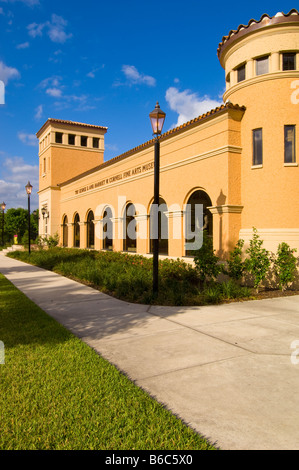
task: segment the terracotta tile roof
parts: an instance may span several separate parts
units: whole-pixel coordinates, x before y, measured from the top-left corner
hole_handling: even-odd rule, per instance
[[[231,30],[228,35],[223,37],[221,41],[217,50],[218,57],[220,58],[221,55],[226,46],[230,44],[235,40],[257,29],[277,24],[290,22],[291,23],[295,22],[299,22],[299,14],[296,9],[292,9],[286,14],[282,12],[278,12],[276,15],[271,17],[267,14],[263,14],[259,21],[251,19],[247,25],[242,24],[235,30]]]
[[[106,127],[90,124],[83,123],[66,120],[55,119],[53,118],[49,118],[44,124],[38,132],[36,133],[37,137],[38,137],[47,125],[48,123],[52,123],[65,124],[72,126],[81,126],[85,127],[90,128],[105,130],[107,131],[108,128]]]
[[[183,131],[187,128],[190,128],[195,125],[213,116],[225,111],[229,109],[239,110],[244,112],[246,110],[245,106],[241,106],[232,104],[231,102],[226,102],[228,103],[222,105],[195,118],[183,124],[168,131],[160,136],[160,141],[165,139],[173,135]],[[57,186],[63,186],[68,184],[92,173],[105,168],[112,165],[117,162],[126,158],[139,151],[149,147],[154,144],[156,138],[154,138],[136,147],[97,166],[75,177],[61,183]]]

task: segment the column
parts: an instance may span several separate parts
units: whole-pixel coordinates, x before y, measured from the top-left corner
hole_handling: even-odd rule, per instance
[[[101,218],[95,218],[95,220],[93,221],[95,228],[95,250],[102,250],[103,248],[103,238],[102,240],[103,232],[103,219]]]
[[[277,52],[275,52],[271,54],[270,59],[270,69],[269,71],[273,73],[276,72],[278,72],[280,69],[280,54]]]
[[[113,230],[113,251],[123,251],[123,246],[124,242],[123,237],[124,239],[123,230],[123,218],[121,217],[115,217],[117,218],[112,218]]]
[[[86,222],[79,222],[80,230],[80,248],[83,249],[87,248],[87,226]]]
[[[181,257],[185,255],[185,239],[183,221],[184,223],[184,211],[180,210],[176,210],[172,211],[164,212],[168,219],[168,255],[171,257]]]
[[[241,213],[244,206],[236,205],[228,205],[214,206],[207,207],[213,215],[213,247],[216,251],[217,256],[223,259],[227,259],[229,252],[233,249],[239,238],[239,234],[241,227]]]
[[[67,224],[68,228],[68,247],[73,247],[74,245],[74,223],[69,223]]]

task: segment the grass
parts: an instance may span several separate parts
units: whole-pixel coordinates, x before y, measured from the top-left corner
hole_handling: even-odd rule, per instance
[[[5,344],[5,364],[0,364],[0,401],[1,419],[0,450],[161,450],[210,450],[215,449],[209,443],[153,399],[145,392],[134,385],[129,379],[101,357],[92,349],[49,316],[10,283],[4,276],[0,274],[0,340]]]
[[[62,275],[87,284],[109,294],[126,301],[147,304],[172,305],[180,306],[185,305],[205,305],[235,299],[242,299],[251,297],[251,289],[240,286],[231,279],[223,283],[210,282],[203,285],[200,280],[198,272],[191,265],[180,260],[163,259],[159,263],[159,294],[157,298],[152,297],[152,260],[140,255],[132,255],[115,252],[101,252],[75,249],[53,248],[52,249],[36,251],[31,253],[19,251],[11,252],[8,256],[54,271]]]

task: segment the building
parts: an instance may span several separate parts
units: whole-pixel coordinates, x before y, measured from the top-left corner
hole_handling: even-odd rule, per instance
[[[219,61],[225,71],[226,89],[223,98],[223,105],[163,134],[160,140],[160,194],[163,207],[161,218],[166,228],[160,244],[160,253],[172,257],[192,256],[192,250],[187,249],[184,231],[186,220],[186,203],[193,208],[198,204],[203,205],[205,223],[217,254],[224,258],[240,237],[248,242],[252,235],[252,227],[257,228],[266,248],[274,251],[282,240],[299,250],[299,171],[298,166],[299,88],[299,12],[294,9],[287,14],[279,13],[272,17],[265,14],[257,21],[253,20],[224,36],[218,48]],[[49,119],[38,132],[40,180],[39,193],[40,235],[59,234],[62,246],[128,251],[144,254],[151,253],[151,229],[150,216],[153,199],[154,139],[104,163],[104,137],[108,128],[54,119]],[[129,225],[138,231],[137,240],[127,234],[126,229]]]

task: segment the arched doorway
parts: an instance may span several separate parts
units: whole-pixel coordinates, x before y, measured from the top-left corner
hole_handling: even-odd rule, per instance
[[[108,250],[113,250],[113,232],[112,215],[113,217],[112,211],[110,207],[107,207],[104,212],[103,215],[103,249]]]
[[[94,249],[95,232],[94,219],[94,214],[92,210],[90,210],[87,217],[87,248]]]
[[[202,190],[197,190],[192,193],[187,202],[186,214],[185,219],[185,245],[186,247],[185,252],[186,256],[193,256],[197,250],[196,248],[190,250],[190,245],[196,246],[196,236],[200,231],[204,230],[209,237],[213,237],[213,217],[211,213],[207,207],[212,206],[212,203],[210,198],[206,192]]]
[[[76,213],[74,217],[74,222],[73,241],[73,246],[76,247],[80,247],[80,218],[78,213]]]
[[[168,219],[166,213],[168,210],[167,205],[164,199],[160,198],[159,197],[158,220],[158,228],[159,250],[159,254],[168,255]],[[157,236],[154,231],[154,221],[155,213],[154,208],[152,203],[150,211],[150,252],[153,253],[153,241]]]
[[[136,246],[137,248],[136,241],[137,243],[136,236],[136,222],[135,218],[136,212],[134,204],[128,203],[125,208],[124,221],[123,230],[124,228],[123,239],[123,250],[125,251],[136,252]]]
[[[63,219],[62,230],[62,243],[63,247],[67,247],[68,245],[68,217],[65,215]]]

